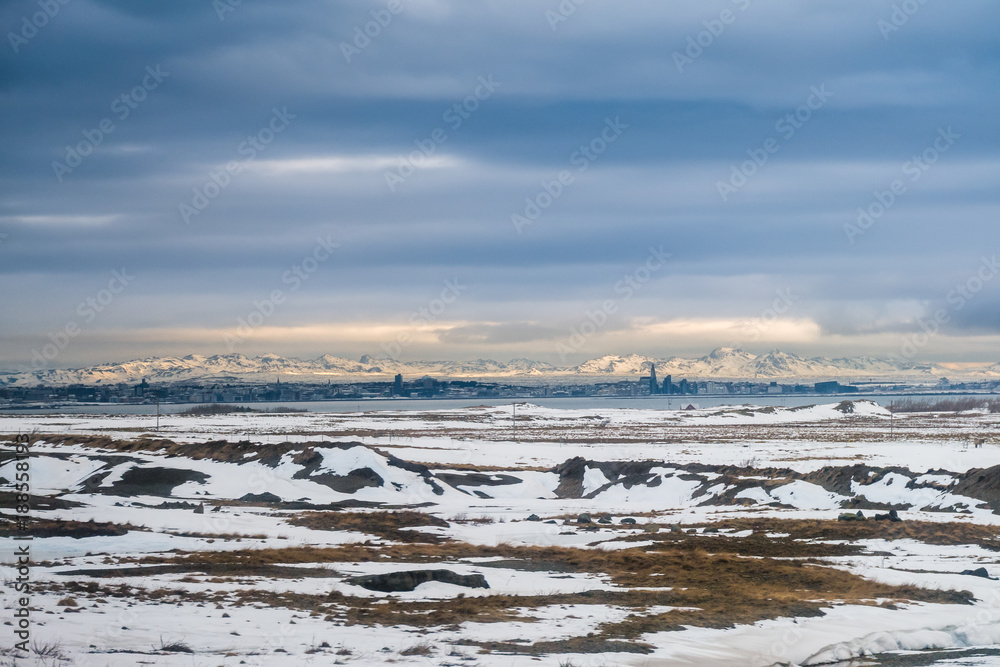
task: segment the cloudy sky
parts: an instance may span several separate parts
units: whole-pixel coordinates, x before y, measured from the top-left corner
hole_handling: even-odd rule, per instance
[[[1000,5],[992,1],[786,0],[649,1],[573,0],[214,1],[14,0],[0,7],[0,101],[3,118],[0,202],[0,365],[63,367],[165,354],[389,355],[404,360],[526,357],[572,363],[607,353],[702,354],[719,344],[832,356],[863,354],[972,362],[1000,360],[1000,281],[996,265],[1000,184]]]

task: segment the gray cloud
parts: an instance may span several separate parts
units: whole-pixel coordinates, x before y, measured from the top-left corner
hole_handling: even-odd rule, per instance
[[[607,332],[630,331],[630,318],[731,320],[759,316],[779,289],[794,287],[802,294],[789,317],[808,319],[824,333],[818,340],[789,342],[801,351],[833,354],[912,330],[973,270],[990,247],[997,214],[1000,132],[993,118],[1000,94],[995,27],[1000,11],[992,2],[928,3],[885,40],[877,24],[891,15],[891,3],[733,3],[587,3],[553,30],[545,14],[559,3],[528,0],[480,3],[411,0],[349,64],[341,47],[383,2],[242,3],[220,21],[211,3],[195,0],[145,5],[121,1],[74,0],[0,63],[0,103],[4,108],[0,175],[0,284],[5,294],[0,364],[19,364],[121,267],[135,268],[136,280],[58,359],[60,366],[102,360],[117,350],[138,355],[208,349],[253,301],[284,284],[281,276],[310,252],[319,237],[342,245],[274,315],[272,326],[400,326],[452,276],[471,285],[445,316],[455,325],[418,352],[434,356],[544,355],[586,309],[614,295],[614,283],[639,265],[651,244],[674,254],[669,266],[623,306]],[[950,125],[962,137],[853,243],[844,228],[875,200]],[[996,334],[995,284],[990,283],[947,322],[950,349],[926,347],[926,355],[962,354],[963,336],[976,354],[1000,352],[970,337]],[[187,224],[180,210],[230,162],[246,160],[245,141],[266,128],[275,108],[296,116]],[[392,193],[384,174],[440,128],[448,137],[433,150],[438,164],[418,169]],[[737,20],[680,73],[672,56],[726,8]],[[781,147],[725,202],[717,183],[773,136]],[[565,169],[574,181],[519,235],[510,219]],[[834,95],[787,139],[775,126],[822,84]],[[115,128],[61,181],[52,169],[106,118]],[[578,150],[597,138],[609,117],[629,127],[581,172]],[[457,128],[448,113],[489,75],[500,84]],[[345,342],[340,350],[292,337],[273,351],[290,354],[361,353],[363,346]],[[122,118],[120,96],[142,85],[148,66],[170,73]],[[668,353],[690,342],[637,336],[612,340],[640,351]],[[16,33],[33,3],[0,7],[0,26]],[[207,336],[170,340],[170,327]]]

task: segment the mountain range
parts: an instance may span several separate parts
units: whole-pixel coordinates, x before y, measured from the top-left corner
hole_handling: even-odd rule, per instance
[[[509,379],[527,383],[554,380],[589,382],[640,377],[648,372],[653,363],[660,379],[669,374],[675,378],[733,380],[886,380],[935,381],[941,377],[965,380],[987,380],[1000,378],[1000,363],[962,368],[946,365],[864,357],[840,358],[804,357],[774,349],[759,356],[737,348],[721,347],[699,358],[657,358],[635,354],[602,356],[574,366],[559,366],[523,358],[504,363],[487,359],[468,361],[402,361],[365,355],[356,361],[330,355],[308,360],[269,354],[253,357],[237,353],[211,356],[153,357],[125,362],[107,363],[85,368],[27,370],[0,372],[0,385],[14,386],[135,383],[145,379],[151,382],[213,381],[246,382],[286,381],[303,382],[386,380],[398,373],[411,380],[427,375],[440,379]]]

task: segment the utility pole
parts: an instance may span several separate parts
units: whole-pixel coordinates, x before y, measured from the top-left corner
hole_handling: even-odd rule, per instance
[[[156,394],[156,431],[159,432],[160,422],[160,396],[158,392]]]
[[[894,401],[890,401],[890,440],[894,440]]]
[[[517,405],[516,401],[512,405],[512,421],[513,437],[516,443],[517,442],[516,425],[516,405]]]

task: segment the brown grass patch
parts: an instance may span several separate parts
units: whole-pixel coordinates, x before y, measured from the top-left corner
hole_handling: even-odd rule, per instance
[[[433,654],[433,646],[428,642],[423,642],[400,651],[400,655],[407,656],[429,656]]]
[[[668,549],[688,552],[699,550],[714,554],[730,554],[753,557],[810,558],[823,558],[853,555],[865,552],[864,545],[839,543],[833,544],[815,541],[808,541],[787,537],[768,537],[763,532],[744,537],[734,537],[712,534],[690,534],[682,532],[661,531],[657,533],[643,533],[617,538],[611,541],[620,542],[637,542],[654,541],[658,544],[650,549]]]
[[[107,568],[68,570],[58,573],[65,576],[104,578],[138,577],[167,574],[190,573],[199,573],[211,576],[236,577],[260,577],[276,579],[330,578],[340,576],[333,569],[293,567],[272,564],[252,565],[237,562],[225,563],[204,563],[192,562],[186,559],[179,562],[141,567],[123,567],[119,566]]]
[[[729,518],[698,526],[712,526],[723,530],[728,529],[736,531],[751,530],[762,535],[769,533],[788,533],[788,540],[801,540],[854,541],[866,539],[883,539],[888,540],[911,539],[933,545],[952,545],[975,544],[991,550],[1000,551],[1000,527],[962,522],[903,521],[899,522],[877,521],[871,518],[875,513],[870,513],[867,520],[845,522],[829,520],[763,518]]]
[[[609,552],[559,547],[478,546],[451,542],[446,545],[406,544],[382,546],[350,545],[324,549],[311,547],[191,554],[178,560],[197,562],[228,561],[247,565],[306,562],[433,562],[443,564],[473,557],[497,557],[520,561],[556,564],[551,569],[601,575],[617,586],[629,589],[641,587],[660,590],[594,591],[576,594],[540,596],[497,596],[458,598],[446,601],[401,602],[391,599],[381,602],[332,594],[325,598],[347,608],[343,613],[347,623],[399,625],[422,627],[448,626],[471,620],[486,622],[512,619],[511,608],[547,606],[553,604],[613,604],[643,609],[653,604],[695,608],[653,616],[638,614],[603,630],[606,639],[632,639],[646,632],[675,629],[688,625],[720,628],[782,616],[818,615],[822,607],[833,603],[872,604],[875,599],[963,604],[972,601],[971,593],[879,584],[814,560],[778,560],[770,558],[746,558],[660,544],[653,550],[629,549]],[[161,557],[146,557],[142,562],[175,561]]]
[[[192,571],[225,570],[231,572],[264,573],[283,564],[374,561],[407,563],[422,562],[448,563],[472,557],[499,557],[560,571],[599,574],[626,590],[595,590],[572,594],[459,597],[446,600],[402,601],[395,598],[354,597],[334,591],[312,594],[257,590],[191,592],[165,589],[146,590],[130,585],[105,586],[94,581],[40,582],[41,589],[64,592],[79,597],[115,597],[166,604],[198,602],[221,605],[260,605],[297,610],[349,625],[402,626],[424,629],[457,626],[465,622],[532,622],[531,609],[560,605],[614,605],[634,610],[624,621],[605,624],[586,637],[529,645],[482,642],[466,642],[489,651],[529,654],[620,651],[646,652],[649,647],[635,640],[646,633],[679,630],[686,626],[723,628],[781,617],[822,616],[822,609],[836,603],[870,605],[881,599],[887,606],[904,600],[967,605],[973,598],[970,593],[881,584],[812,560],[782,560],[721,555],[657,544],[657,550],[628,549],[614,552],[558,547],[477,546],[453,542],[446,545],[414,544],[350,545],[328,548],[304,547],[231,552],[201,552],[175,558],[154,555],[140,560],[145,563],[165,563]],[[656,604],[684,608],[650,616],[645,610]]]

